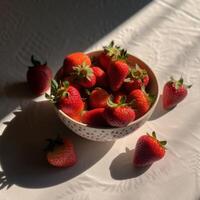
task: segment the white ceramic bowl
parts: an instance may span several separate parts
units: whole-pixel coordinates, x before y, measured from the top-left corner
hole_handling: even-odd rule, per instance
[[[75,133],[84,138],[95,141],[102,141],[100,142],[109,141],[113,141],[128,135],[132,133],[137,129],[143,125],[150,117],[155,109],[155,107],[158,101],[159,95],[159,90],[158,81],[154,73],[150,67],[149,67],[142,61],[136,57],[132,55],[128,55],[128,63],[133,66],[137,63],[140,67],[145,69],[147,72],[150,78],[150,82],[148,86],[148,91],[156,97],[154,102],[150,109],[146,114],[134,121],[128,124],[127,126],[119,128],[111,127],[92,127],[83,123],[76,121],[70,117],[60,110],[56,108],[59,117],[65,125]],[[89,53],[88,54],[89,56],[93,56],[97,57],[102,51],[97,51]]]

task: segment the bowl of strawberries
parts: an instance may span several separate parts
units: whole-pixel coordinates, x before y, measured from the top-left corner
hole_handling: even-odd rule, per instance
[[[63,65],[56,74],[55,78],[51,83],[51,93],[45,95],[54,105],[59,117],[66,126],[74,132],[84,138],[95,141],[113,141],[128,135],[132,133],[146,122],[153,112],[157,103],[159,95],[159,90],[158,81],[155,74],[150,67],[138,58],[130,54],[125,50],[116,45],[112,42],[107,46],[103,47],[103,50],[86,53],[77,52],[67,55],[64,60]]]

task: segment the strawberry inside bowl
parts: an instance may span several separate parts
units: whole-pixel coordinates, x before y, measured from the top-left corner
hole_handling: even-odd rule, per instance
[[[54,85],[51,90],[56,90],[56,87],[60,87],[59,88],[54,96],[53,102],[57,113],[62,122],[70,129],[77,134],[87,139],[95,141],[113,141],[126,136],[132,133],[146,122],[152,114],[158,101],[159,93],[159,88],[158,81],[155,74],[150,67],[143,62],[143,61],[112,44],[107,47],[104,47],[104,51],[97,51],[84,54],[80,57],[80,52],[78,52],[78,60],[75,53],[67,56],[62,67],[60,68],[55,77],[55,78],[62,86]],[[47,96],[47,98],[51,99],[52,94]],[[55,98],[58,93],[59,97]]]

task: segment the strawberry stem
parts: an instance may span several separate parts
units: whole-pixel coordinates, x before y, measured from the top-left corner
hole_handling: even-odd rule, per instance
[[[46,93],[45,96],[49,101],[55,104],[56,102],[57,104],[58,99],[61,97],[68,97],[69,93],[68,94],[67,90],[69,86],[69,82],[67,81],[61,82],[58,84],[56,80],[51,80],[51,90],[50,95]]]
[[[48,152],[51,151],[53,151],[57,145],[58,146],[63,145],[63,139],[58,135],[55,139],[51,139],[51,138],[46,139],[46,140],[48,143],[45,148],[44,150]]]
[[[126,60],[127,58],[127,51],[123,49],[119,48],[121,47],[116,45],[115,46],[114,41],[111,41],[109,45],[108,46],[104,46],[103,48],[105,53],[114,60]]]
[[[41,62],[35,59],[33,54],[31,57],[31,62],[34,66],[41,65]]]
[[[91,67],[84,62],[83,63],[83,64],[75,66],[73,68],[72,76],[73,76],[77,79],[83,79],[85,78],[90,81],[91,77],[92,75],[93,77],[93,71]]]
[[[182,76],[180,78],[178,81],[176,80],[171,76],[170,79],[170,83],[171,81],[172,85],[173,83],[176,90],[180,88],[179,87],[183,86],[182,85],[187,88],[188,88],[188,89],[192,87],[192,85],[186,85],[184,84],[184,80]]]
[[[157,138],[155,131],[153,131],[151,135],[148,133],[146,134],[150,137],[151,137],[157,141],[160,145],[162,147],[166,149],[165,145],[167,144],[167,141],[159,141]]]
[[[126,100],[126,96],[122,96],[122,98],[121,98],[119,103],[114,103],[112,99],[113,99],[113,98],[112,94],[108,99],[107,101],[107,105],[112,108],[116,108],[122,106],[126,106],[127,105]]]

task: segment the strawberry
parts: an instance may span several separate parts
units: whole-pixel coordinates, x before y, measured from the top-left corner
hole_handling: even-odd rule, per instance
[[[107,70],[109,68],[111,61],[111,57],[109,56],[104,52],[102,53],[101,53],[99,57],[99,61],[101,65],[102,69]]]
[[[96,83],[96,77],[92,68],[84,62],[83,64],[75,66],[74,68],[73,66],[73,72],[70,74],[73,76],[77,83],[86,88],[90,88],[94,86]]]
[[[91,93],[89,97],[89,103],[91,108],[105,108],[107,105],[107,101],[109,97],[109,95],[106,90],[105,90],[101,88],[95,88]]]
[[[85,111],[82,116],[82,122],[91,126],[107,126],[107,123],[103,116],[105,108],[97,108],[87,111]]]
[[[115,127],[123,127],[127,125],[135,119],[135,114],[134,110],[125,103],[126,99],[127,98],[122,98],[120,103],[117,104],[112,101],[110,97],[108,100],[108,105],[105,109],[104,113],[104,117],[109,125]]]
[[[78,65],[82,65],[84,63],[90,66],[91,65],[91,61],[89,56],[81,52],[76,52],[66,56],[64,60],[63,67],[64,71],[64,75],[67,76],[73,71],[73,67]]]
[[[120,103],[122,98],[126,98],[126,94],[125,93],[121,91],[118,91],[113,94],[114,96],[114,100],[113,98],[114,103],[118,103],[116,104]]]
[[[38,95],[38,96],[43,94],[49,89],[51,80],[52,78],[52,73],[51,69],[47,66],[47,63],[42,64],[38,61],[34,59],[34,56],[31,56],[31,61],[33,65],[31,68],[30,66],[27,72],[27,81],[30,88],[34,94]]]
[[[76,154],[74,150],[74,147],[71,141],[67,139],[66,138],[62,139],[59,137],[55,138],[57,139],[49,139],[47,140],[49,143],[46,149],[47,153],[47,155],[46,155],[48,163],[53,166],[62,168],[66,167],[70,167],[76,164],[77,160],[77,158]]]
[[[128,102],[131,103],[132,103],[132,107],[135,109],[136,113],[136,118],[138,118],[145,114],[150,108],[152,101],[153,103],[154,97],[146,93],[144,90],[136,89],[137,90],[133,90],[128,96]]]
[[[153,131],[152,136],[148,134],[140,137],[137,142],[136,145],[133,161],[134,166],[139,167],[149,166],[150,165],[164,157],[165,153],[165,148],[164,146],[168,143],[165,141],[159,141],[156,137],[155,131],[154,133]]]
[[[126,52],[127,53],[124,49],[122,49],[118,46],[114,44],[114,41],[110,41],[112,42],[107,46],[103,46],[104,52],[100,54],[99,59],[99,63],[100,63],[102,68],[106,71],[107,71],[111,64],[111,61],[114,60],[122,59],[126,59],[127,56]]]
[[[53,79],[51,89],[51,93],[50,95],[46,94],[46,98],[50,100],[52,103],[56,104],[56,106],[66,114],[72,117],[74,117],[80,113],[83,109],[84,108],[84,104],[81,98],[79,91],[74,87],[69,85],[69,82],[66,81],[59,84],[54,80]]]
[[[81,87],[75,80],[72,76],[66,76],[68,77],[63,77],[62,80],[62,82],[67,81],[68,81],[70,85],[74,87],[79,91],[81,90]]]
[[[124,89],[128,92],[126,93],[130,93],[132,90],[137,89],[141,89],[142,87],[146,87],[148,85],[149,81],[149,77],[146,70],[139,67],[140,66],[136,64],[136,66],[135,67],[131,69],[129,76],[124,81],[124,85],[123,83]]]
[[[110,85],[112,91],[116,91],[119,90],[123,83],[125,79],[129,72],[129,66],[124,62],[120,60],[118,61],[116,61],[112,62],[112,63],[108,69],[108,77]]]
[[[92,66],[93,71],[96,77],[96,86],[107,88],[108,86],[107,76],[106,74],[100,67],[96,66]]]
[[[163,93],[163,105],[164,109],[168,110],[173,108],[174,107],[179,103],[186,97],[188,92],[187,89],[191,87],[193,85],[187,85],[183,84],[184,81],[182,77],[177,81],[172,78],[174,77],[171,77],[171,80],[167,82],[164,86]]]

